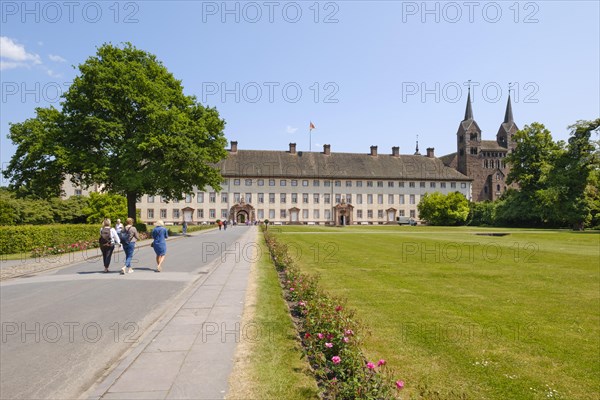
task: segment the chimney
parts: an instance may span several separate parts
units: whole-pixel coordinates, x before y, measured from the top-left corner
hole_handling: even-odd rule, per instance
[[[296,143],[289,143],[289,150],[290,154],[296,154]]]
[[[430,148],[432,147],[426,149],[427,153],[427,157],[430,158],[435,158],[434,153],[434,148]]]
[[[326,155],[330,155],[330,146],[331,148],[330,144],[324,144],[323,147],[323,153]]]
[[[371,146],[370,149],[370,155],[373,156],[377,156],[377,146]]]
[[[236,153],[237,151],[238,142],[236,141],[231,141],[231,150],[229,150],[233,153]]]
[[[399,146],[396,146],[392,147],[392,156],[397,157],[399,157]]]

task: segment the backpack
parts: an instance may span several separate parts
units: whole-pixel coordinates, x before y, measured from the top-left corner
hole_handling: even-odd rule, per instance
[[[109,247],[113,245],[111,235],[110,227],[105,227],[103,228],[102,228],[99,240],[99,243],[101,247]]]
[[[130,242],[129,230],[125,229],[123,229],[118,232],[118,235],[121,243],[121,245],[128,245]]]

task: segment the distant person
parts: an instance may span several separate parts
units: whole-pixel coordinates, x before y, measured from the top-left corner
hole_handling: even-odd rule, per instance
[[[224,221],[223,222],[223,229],[226,231],[228,223],[227,224],[227,220],[226,220]]]
[[[162,272],[162,264],[166,255],[166,240],[168,237],[168,232],[166,228],[164,228],[164,223],[161,219],[155,222],[155,227],[152,232],[153,241],[152,246],[156,254],[157,269],[156,272]]]
[[[222,227],[222,222],[219,220],[217,223],[220,231],[221,231]]]
[[[122,267],[121,272],[122,275],[126,273],[126,268],[128,273],[133,273],[134,270],[131,264],[135,248],[135,244],[138,239],[139,241],[139,235],[137,229],[133,225],[134,222],[132,218],[127,218],[126,225],[123,229],[119,235],[123,248],[126,257],[125,261],[125,265]]]
[[[115,229],[117,233],[117,234],[121,232],[122,231],[124,227],[120,219],[117,219],[116,222]]]
[[[182,231],[183,235],[186,235],[187,234],[187,230],[188,224],[187,226],[187,221],[184,221],[182,227]]]
[[[100,237],[99,242],[102,255],[104,268],[105,268],[104,273],[108,273],[111,260],[114,249],[116,244],[120,245],[121,243],[118,235],[115,229],[111,227],[111,223],[110,219],[106,218],[103,222],[102,226],[100,230]]]

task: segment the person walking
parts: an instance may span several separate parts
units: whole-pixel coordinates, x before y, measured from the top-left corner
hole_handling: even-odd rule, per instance
[[[128,273],[132,273],[135,271],[131,265],[132,260],[136,241],[139,240],[139,235],[137,229],[133,225],[134,222],[132,218],[127,218],[126,225],[123,229],[120,234],[121,241],[126,258],[125,263],[120,272],[123,276],[126,272],[126,268]]]
[[[162,264],[166,255],[166,240],[168,237],[168,230],[164,227],[164,223],[161,219],[155,222],[155,227],[152,231],[152,235],[153,239],[152,246],[155,252],[156,256],[157,267],[156,272],[162,272]]]
[[[187,221],[184,221],[182,227],[182,232],[184,236],[187,234]]]
[[[121,231],[122,231],[124,227],[120,219],[117,219],[116,222],[115,229],[118,235]]]
[[[109,218],[105,218],[102,226],[100,230],[100,237],[99,242],[102,255],[104,268],[105,268],[104,273],[108,273],[111,260],[114,249],[116,244],[120,245],[121,243],[118,235],[115,229],[111,227],[111,222]]]
[[[224,220],[223,223],[223,228],[225,232],[227,229],[227,224],[228,226],[227,220]]]

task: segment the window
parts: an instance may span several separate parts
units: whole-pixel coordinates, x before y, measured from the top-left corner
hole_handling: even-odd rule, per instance
[[[227,219],[228,215],[228,210],[226,209],[221,209],[221,218],[223,219]]]
[[[378,219],[382,219],[384,216],[384,211],[382,210],[378,210]]]
[[[324,186],[326,187],[330,187],[331,185],[331,181],[327,180],[324,181]]]
[[[224,179],[223,184],[224,186],[228,186],[229,184],[229,179]]]
[[[270,204],[274,204],[275,202],[275,193],[269,193],[269,202]]]
[[[352,187],[352,181],[346,181],[345,183],[346,187]]]
[[[275,209],[269,209],[269,217],[270,219],[274,219],[275,217]]]
[[[451,182],[451,188],[456,188],[456,182]]]
[[[302,194],[303,198],[303,204],[308,204],[309,202],[309,195],[308,193],[304,193]]]
[[[352,196],[351,194],[347,194],[346,197],[346,203],[351,204],[352,202]]]
[[[149,196],[151,195],[147,196],[147,202],[150,203],[154,203],[155,199],[155,196]]]
[[[461,183],[461,188],[463,188],[463,189],[467,187],[466,183],[464,182]]]
[[[234,202],[236,203],[240,203],[241,199],[241,194],[239,193],[234,193]]]
[[[416,204],[415,201],[416,201],[414,193],[413,195],[412,193],[409,197],[409,204]]]
[[[389,194],[388,197],[388,204],[394,204],[394,196],[393,194]]]
[[[198,192],[197,195],[197,203],[204,203],[204,193],[202,192]]]
[[[298,202],[298,194],[296,193],[292,193],[291,196],[291,203],[293,204],[297,204]]]
[[[335,203],[337,204],[341,203],[341,194],[335,194]]]
[[[315,204],[319,204],[320,195],[318,193],[314,193],[313,196],[313,203]]]
[[[373,204],[373,195],[371,194],[367,194],[367,204]]]
[[[363,182],[361,181],[357,181],[356,183],[356,187],[361,187],[363,186]]]
[[[404,188],[405,186],[404,182],[399,182],[399,188]]]
[[[415,218],[416,216],[416,211],[414,210],[410,210],[410,216],[411,218]]]
[[[258,192],[257,197],[258,200],[257,200],[259,204],[263,204],[264,202],[264,193],[259,193]]]
[[[228,201],[228,193],[226,192],[222,192],[221,195],[221,202],[223,203],[227,203]]]
[[[154,209],[148,209],[147,212],[147,218],[149,219],[153,219],[154,217]]]
[[[497,186],[497,190],[499,193],[501,189],[499,183]]]
[[[309,218],[309,210],[307,209],[303,209],[302,212],[302,218],[306,220],[307,219]]]
[[[475,147],[471,147],[470,150],[470,154],[475,155],[477,155],[477,148]]]
[[[409,182],[409,188],[415,188],[416,186],[415,187],[415,182]]]
[[[287,185],[287,181],[285,180],[280,180],[280,186],[285,186]]]
[[[383,194],[378,194],[377,198],[378,204],[383,204]]]
[[[327,194],[324,194],[324,203],[326,204],[330,204],[331,202],[331,195],[329,193],[325,193]]]
[[[75,189],[74,194],[78,196],[82,195],[82,189]]]
[[[430,182],[430,188],[436,188],[436,182]]]
[[[441,182],[440,184],[440,188],[446,188],[446,182]]]
[[[362,210],[357,210],[357,217],[358,219],[362,219],[363,215],[363,214]]]
[[[291,180],[291,186],[298,186],[298,181],[296,180]]]
[[[281,209],[280,212],[280,218],[285,219],[287,217],[287,213],[285,209]]]
[[[192,195],[190,194],[186,194],[185,197],[185,202],[187,203],[191,203],[192,199]]]
[[[373,217],[373,210],[367,210],[367,217],[368,219],[372,219]]]
[[[383,181],[377,181],[377,187],[379,188],[383,188],[384,186],[384,185]]]
[[[399,196],[399,200],[401,205],[405,204],[405,196],[406,195],[402,194],[400,195]]]
[[[257,185],[260,186],[264,186],[264,179],[258,179],[257,181]]]
[[[425,182],[420,182],[420,188],[425,188],[426,186]]]
[[[341,181],[337,180],[335,182],[335,187],[341,187]]]
[[[362,204],[362,194],[357,194],[356,201],[357,199],[357,204]]]
[[[216,218],[216,210],[214,209],[209,209],[209,218],[212,219]]]
[[[275,186],[275,179],[269,179],[269,186]]]
[[[249,204],[252,203],[252,194],[250,193],[246,193],[245,196],[245,202]]]
[[[198,209],[197,212],[197,218],[201,218],[200,219],[204,218],[204,210],[202,209]]]
[[[401,217],[405,216],[405,210],[399,210],[398,212]]]
[[[264,210],[262,209],[258,209],[257,212],[257,217],[259,220],[263,220],[264,218]]]
[[[315,187],[319,187],[320,185],[320,180],[313,180],[313,186]]]
[[[393,188],[394,186],[394,182],[392,181],[388,181],[388,187],[389,187]]]
[[[214,192],[210,192],[209,195],[209,203],[215,203],[216,201],[216,193]]]
[[[234,185],[236,186],[240,186],[240,180],[241,179],[237,178],[235,179],[234,180]]]
[[[320,217],[320,213],[318,209],[314,209],[316,210],[313,210],[313,219],[319,219]]]
[[[285,193],[281,193],[280,196],[280,203],[286,203],[286,195]]]
[[[173,209],[172,212],[173,219],[179,219],[180,217],[180,210],[178,209]]]
[[[162,219],[166,219],[167,217],[167,210],[165,209],[161,209],[160,212],[160,218]]]
[[[373,181],[367,181],[367,187],[373,187]]]
[[[302,186],[304,187],[308,187],[309,185],[309,181],[307,180],[303,180],[302,182]]]
[[[331,210],[325,210],[324,213],[324,218],[327,220],[331,220]]]

